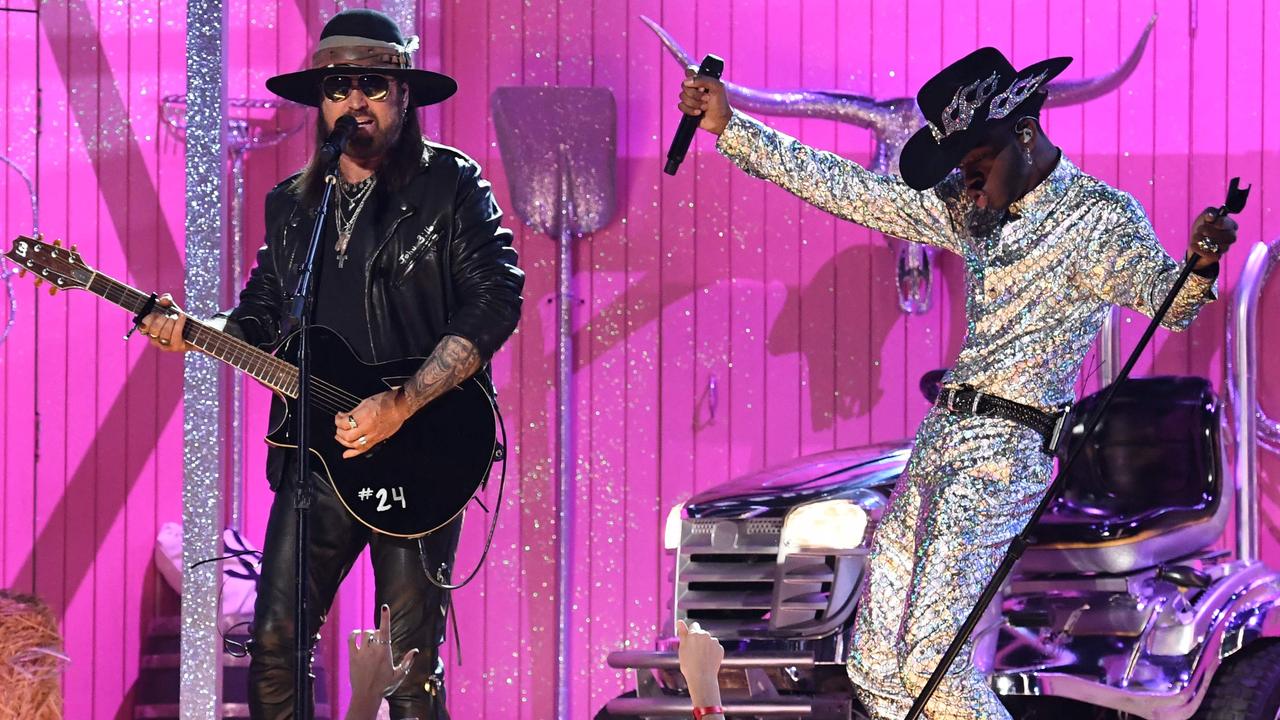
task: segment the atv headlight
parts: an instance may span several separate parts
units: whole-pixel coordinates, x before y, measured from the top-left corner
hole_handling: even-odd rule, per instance
[[[863,540],[867,525],[867,514],[861,506],[849,499],[836,499],[801,505],[792,509],[786,516],[781,533],[782,552],[794,552],[805,548],[822,549],[849,550],[859,547]]]
[[[684,503],[678,503],[669,512],[664,526],[663,541],[664,548],[667,550],[674,550],[678,549],[682,533],[682,511],[684,507]]]

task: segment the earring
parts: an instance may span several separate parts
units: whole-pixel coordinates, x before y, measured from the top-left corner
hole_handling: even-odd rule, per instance
[[[1025,128],[1020,131],[1022,142],[1025,144],[1030,142],[1032,138],[1033,134],[1031,128]]]

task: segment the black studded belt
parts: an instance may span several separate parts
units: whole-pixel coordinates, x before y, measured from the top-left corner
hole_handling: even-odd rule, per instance
[[[968,386],[943,387],[939,392],[935,405],[954,414],[995,417],[1011,421],[1033,430],[1040,434],[1044,440],[1042,451],[1051,456],[1056,452],[1070,407],[1066,407],[1055,413],[1046,413],[1034,407],[982,392]]]

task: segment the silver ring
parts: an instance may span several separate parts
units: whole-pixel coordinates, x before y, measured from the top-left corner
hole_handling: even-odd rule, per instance
[[[1197,248],[1207,253],[1216,254],[1219,252],[1219,245],[1209,237],[1205,236],[1200,239],[1197,243]]]
[[[353,415],[349,414],[347,417],[347,421],[350,429],[357,429],[357,423]]]
[[[367,436],[361,436],[357,439],[357,443],[362,446],[368,445],[367,444]]]

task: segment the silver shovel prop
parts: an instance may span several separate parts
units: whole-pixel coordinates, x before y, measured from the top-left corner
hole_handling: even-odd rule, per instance
[[[566,720],[576,717],[570,707],[570,613],[573,584],[572,559],[576,465],[573,436],[573,240],[606,226],[615,211],[616,105],[610,89],[593,87],[501,87],[493,92],[491,102],[501,156],[510,187],[515,212],[525,223],[558,242],[557,318],[557,443],[556,450],[558,522],[557,592],[557,717]]]

